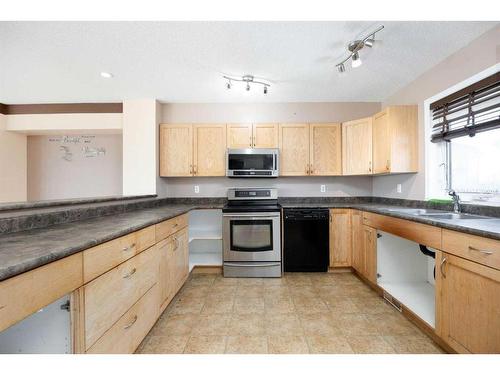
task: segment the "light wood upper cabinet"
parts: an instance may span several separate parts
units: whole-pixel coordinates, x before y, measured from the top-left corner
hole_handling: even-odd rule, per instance
[[[500,271],[441,251],[436,251],[436,331],[453,349],[460,353],[500,353]]]
[[[233,149],[249,148],[253,147],[253,135],[252,131],[253,127],[252,124],[227,124],[227,147]]]
[[[341,149],[342,142],[341,133],[341,123],[333,123],[331,124],[310,124],[310,135],[309,139],[310,143],[310,174],[321,176],[340,175],[342,174]]]
[[[193,140],[192,125],[186,124],[162,124],[160,127],[160,176],[191,176],[193,165]]]
[[[368,117],[363,119],[342,123],[342,169],[344,175],[367,175],[372,174],[372,118]]]
[[[351,217],[349,209],[330,209],[330,267],[347,267],[351,266]]]
[[[278,124],[253,124],[253,148],[275,148],[279,147],[278,136]]]
[[[418,168],[418,139],[417,106],[391,106],[373,116],[373,174],[404,173],[417,172]]]
[[[310,170],[309,161],[309,124],[280,124],[279,129],[280,168],[280,175],[285,176],[301,176],[308,175]]]
[[[194,150],[193,157],[194,163],[193,167],[195,176],[224,176],[226,171],[225,165],[226,143],[226,124],[206,124],[198,125],[193,125],[194,142],[193,140]]]

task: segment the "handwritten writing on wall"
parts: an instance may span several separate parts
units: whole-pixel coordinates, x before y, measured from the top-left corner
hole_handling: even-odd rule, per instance
[[[92,145],[96,142],[95,136],[91,135],[66,135],[62,136],[49,137],[48,142],[58,143],[62,159],[68,161],[72,161],[76,152],[85,158],[94,158],[106,155],[106,148]]]

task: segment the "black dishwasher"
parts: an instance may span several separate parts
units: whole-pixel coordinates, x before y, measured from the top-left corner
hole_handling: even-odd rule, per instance
[[[283,246],[284,268],[284,272],[328,272],[329,260],[329,209],[313,209],[284,209],[284,248]]]

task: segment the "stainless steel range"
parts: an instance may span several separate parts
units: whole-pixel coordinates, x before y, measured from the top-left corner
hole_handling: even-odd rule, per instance
[[[228,203],[223,209],[223,271],[225,277],[281,277],[282,272],[281,237],[281,208],[277,201],[277,189],[269,188],[236,188],[228,190]]]

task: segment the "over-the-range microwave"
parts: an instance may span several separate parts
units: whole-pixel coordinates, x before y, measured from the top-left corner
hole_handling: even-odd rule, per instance
[[[279,173],[279,151],[277,148],[259,149],[227,149],[226,166],[226,176],[231,177],[278,177]]]

